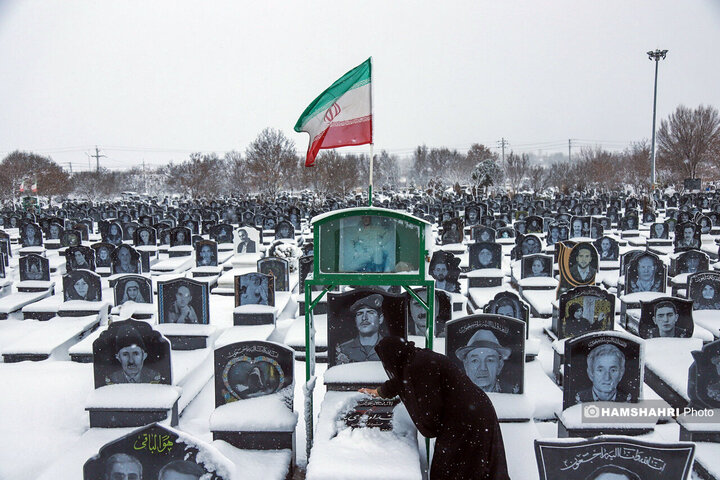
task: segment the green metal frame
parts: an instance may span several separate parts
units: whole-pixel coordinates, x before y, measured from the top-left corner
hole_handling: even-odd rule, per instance
[[[314,245],[316,249],[321,248],[320,237],[320,227],[328,222],[347,217],[362,215],[368,215],[394,218],[414,224],[419,227],[418,274],[396,273],[320,273],[319,261],[314,262],[313,277],[305,280],[305,320],[306,384],[314,377],[316,360],[315,349],[315,330],[313,310],[329,290],[336,286],[345,285],[371,286],[384,285],[399,285],[426,310],[428,319],[434,319],[435,297],[434,280],[426,276],[426,265],[429,261],[429,252],[426,248],[425,228],[429,223],[414,216],[394,211],[369,207],[360,207],[341,211],[336,214],[329,215],[313,223]],[[306,450],[308,461],[313,441],[314,423],[314,411],[313,392],[308,392],[310,414],[306,416],[307,422],[306,429],[307,435]],[[425,348],[433,349],[434,327],[434,320],[427,323]],[[325,287],[313,301],[312,297],[312,287],[318,285]],[[426,299],[420,298],[413,288],[426,288]]]

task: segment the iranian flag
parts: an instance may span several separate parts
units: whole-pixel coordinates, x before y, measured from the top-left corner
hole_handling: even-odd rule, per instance
[[[294,127],[295,132],[307,132],[311,136],[305,166],[313,166],[319,150],[339,147],[372,143],[372,110],[371,87],[371,57],[363,63],[345,74],[322,93],[305,109]]]

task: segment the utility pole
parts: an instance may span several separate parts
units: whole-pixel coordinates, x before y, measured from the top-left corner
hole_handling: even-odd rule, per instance
[[[572,139],[568,139],[568,159],[570,163],[572,159],[571,154],[571,145]]]
[[[505,147],[510,145],[509,144],[509,143],[503,136],[500,141],[497,142],[499,147],[501,148],[502,156],[502,161],[504,164],[505,158]]]
[[[96,159],[96,172],[99,172],[99,159],[102,157],[106,157],[106,155],[101,155],[100,156],[98,147],[96,145],[95,150],[95,155],[88,155]]]
[[[72,166],[72,162],[67,162],[68,166],[69,166],[70,174],[71,176],[73,173]]]
[[[654,190],[656,182],[656,154],[655,150],[656,128],[656,111],[657,89],[658,67],[660,59],[665,59],[668,50],[661,50],[657,49],[654,51],[648,51],[647,54],[650,61],[655,60],[654,92],[653,105],[652,135],[651,150],[651,191]]]

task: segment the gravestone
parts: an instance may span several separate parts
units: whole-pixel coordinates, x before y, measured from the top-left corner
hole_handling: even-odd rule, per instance
[[[123,275],[117,279],[114,285],[114,293],[115,305],[119,306],[129,302],[148,304],[153,304],[153,294],[151,281],[149,278],[139,275]]]
[[[156,231],[153,227],[144,225],[137,228],[134,233],[133,242],[135,246],[156,246],[157,242],[157,235]]]
[[[349,363],[368,361],[380,361],[374,349],[375,345],[388,334],[406,338],[406,296],[401,294],[395,295],[380,290],[360,288],[343,293],[328,293],[328,313],[327,318],[328,334],[328,368]]]
[[[573,238],[590,237],[590,217],[586,216],[573,216],[570,221],[570,227],[569,238]]]
[[[598,253],[593,244],[589,242],[580,242],[569,248],[563,243],[559,243],[558,255],[559,283],[557,292],[558,296],[569,289],[584,285],[595,285],[595,277],[599,267]]]
[[[265,274],[252,272],[242,275],[235,276],[235,307],[245,305],[261,305],[274,306],[274,294],[275,290],[274,285],[275,277]]]
[[[496,238],[496,232],[493,228],[480,225],[476,225],[471,228],[471,240],[477,242],[495,242]]]
[[[539,236],[535,234],[528,234],[521,238],[521,239],[516,250],[516,259],[521,259],[523,256],[528,255],[542,253],[542,244],[541,240]]]
[[[257,261],[258,272],[272,276],[274,279],[274,287],[276,291],[289,291],[289,267],[288,262],[286,259],[275,257],[266,257]]]
[[[656,222],[651,224],[650,229],[650,239],[656,239],[665,240],[669,239],[669,232],[670,230],[668,224],[664,222],[662,223]]]
[[[461,259],[449,252],[439,250],[434,252],[430,261],[429,270],[430,275],[435,281],[435,289],[444,290],[453,293],[460,293],[460,285],[458,280],[460,275],[460,269],[459,265]]]
[[[688,288],[688,297],[693,303],[693,310],[720,310],[720,272],[701,272],[693,274],[689,277]]]
[[[141,268],[140,255],[134,248],[127,244],[123,244],[115,248],[111,253],[111,270],[112,274],[139,274],[142,270]]]
[[[123,240],[133,241],[135,237],[135,233],[137,229],[140,225],[137,222],[131,221],[129,222],[123,223],[122,227],[123,229]]]
[[[238,241],[236,249],[236,253],[255,253],[257,250],[257,245],[260,241],[260,234],[257,229],[251,226],[243,226],[237,229]]]
[[[502,264],[502,247],[500,244],[492,242],[481,242],[477,242],[469,245],[468,252],[470,270],[489,269],[500,269]]]
[[[456,217],[442,223],[442,228],[443,230],[441,243],[444,245],[462,243],[464,234],[463,235],[464,229],[463,219]]]
[[[106,242],[98,242],[90,246],[95,250],[95,262],[96,268],[106,268],[110,269],[112,264],[112,253],[116,246]]]
[[[283,220],[276,224],[275,231],[275,240],[285,239],[289,239],[291,240],[295,238],[295,228],[288,220]]]
[[[478,314],[454,320],[447,323],[446,350],[448,357],[465,372],[473,383],[487,393],[501,393],[522,394],[524,387],[524,376],[526,323],[517,319],[500,315]]]
[[[218,244],[227,243],[234,243],[234,227],[229,223],[220,223],[212,226],[209,231],[209,235],[210,239],[215,240]]]
[[[85,462],[83,469],[83,480],[114,479],[131,480],[153,479],[164,480],[231,480],[235,465],[213,447],[185,433],[153,423],[121,437],[101,447],[99,453]]]
[[[63,297],[65,302],[77,300],[91,302],[97,302],[102,300],[102,292],[100,276],[89,270],[78,269],[70,272],[63,276]],[[83,307],[78,307],[81,311]]]
[[[553,277],[553,257],[550,255],[538,254],[524,255],[521,260],[521,278],[544,277]]]
[[[195,245],[195,258],[197,267],[218,267],[218,244],[213,240],[200,240]]]
[[[452,318],[452,303],[449,295],[445,292],[440,290],[435,290],[433,335],[436,337],[445,337],[445,324]],[[407,293],[404,294],[407,296],[407,329],[408,335],[426,336],[427,324],[427,312],[418,302]],[[427,302],[427,290],[423,288],[413,290],[422,299]]]
[[[641,315],[636,331],[640,337],[646,339],[666,337],[673,338],[689,338],[693,336],[694,326],[692,315],[692,301],[673,297],[663,297],[647,302],[641,301]],[[632,326],[628,326],[632,331]]]
[[[688,220],[687,222],[677,223],[675,227],[675,233],[674,244],[676,252],[685,250],[686,249],[701,249],[701,237],[700,230],[696,224]]]
[[[692,274],[700,272],[704,272],[709,270],[709,259],[707,254],[699,250],[692,249],[690,250],[686,250],[678,254],[676,258],[672,259],[671,268],[673,275],[686,274]]]
[[[666,283],[667,269],[663,262],[655,255],[649,252],[643,252],[638,255],[627,264],[625,268],[625,294],[629,294],[641,292],[666,292]]]
[[[544,219],[541,217],[536,215],[532,215],[525,218],[526,225],[526,233],[536,233],[540,234],[544,232]]]
[[[101,229],[101,237],[102,241],[117,246],[121,244],[123,240],[123,230],[121,225],[117,222],[110,222],[105,229]]]
[[[526,324],[526,340],[529,335],[529,324],[530,310],[529,306],[514,293],[507,291],[505,292],[500,292],[486,304],[483,310],[485,314],[500,315],[513,318],[522,321]]]
[[[83,269],[95,271],[95,252],[91,247],[80,245],[77,246],[69,247],[65,250],[66,264],[66,271],[68,272],[79,269]]]
[[[29,222],[20,227],[20,241],[23,248],[34,247],[43,247],[43,239],[42,232],[41,228],[36,223]]]
[[[600,262],[607,261],[617,262],[619,259],[619,246],[617,240],[607,236],[603,236],[600,238],[596,239],[593,243],[598,254],[598,258]]]
[[[689,369],[688,376],[688,395],[694,408],[707,408],[716,409],[720,408],[720,339],[704,345],[700,351],[695,351],[691,352],[694,360]]]
[[[159,323],[192,324],[209,325],[209,295],[207,283],[185,278],[179,278],[166,281],[157,282],[158,296],[158,307]]]
[[[62,234],[60,243],[61,247],[70,247],[77,246],[81,245],[82,241],[82,236],[80,231],[74,230],[65,230]]]
[[[562,440],[535,440],[535,450],[540,480],[663,480],[686,480],[690,475],[692,469],[695,445],[691,443],[681,443],[651,442],[629,438],[612,438],[601,437],[593,439],[572,441]]]
[[[19,258],[19,273],[21,281],[37,281],[50,282],[50,268],[48,259],[38,254],[29,254]]]
[[[569,290],[560,295],[557,317],[552,317],[556,323],[553,329],[559,339],[579,336],[589,332],[613,330],[615,313],[615,296],[600,287],[592,286],[580,286]]]
[[[169,243],[171,247],[182,246],[187,246],[191,245],[192,233],[190,229],[186,227],[181,226],[172,228],[169,232],[170,238],[170,243]]]

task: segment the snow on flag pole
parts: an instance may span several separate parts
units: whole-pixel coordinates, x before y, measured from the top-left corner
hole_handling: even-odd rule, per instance
[[[364,62],[348,72],[336,81],[309,104],[293,127],[296,132],[307,132],[310,137],[305,166],[310,167],[314,165],[315,159],[320,149],[329,149],[347,146],[370,144],[370,177],[369,192],[371,205],[372,183],[372,136],[373,132],[372,121],[372,105],[371,78],[372,56]]]

